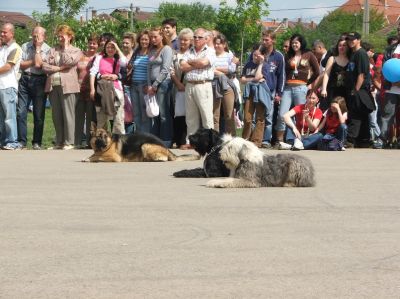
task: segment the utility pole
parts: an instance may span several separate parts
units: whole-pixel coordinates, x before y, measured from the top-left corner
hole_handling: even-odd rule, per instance
[[[133,11],[134,6],[133,8],[133,3],[131,3],[130,8],[131,12],[130,17],[130,29],[132,32],[134,28],[132,27],[134,27],[133,24],[134,10]]]
[[[94,7],[90,6],[91,7],[87,7],[86,10],[86,22],[88,22],[89,16],[89,10],[94,9]]]
[[[363,32],[362,30],[363,36],[368,36],[369,34],[370,15],[369,12],[369,0],[364,0],[364,4],[363,21]]]

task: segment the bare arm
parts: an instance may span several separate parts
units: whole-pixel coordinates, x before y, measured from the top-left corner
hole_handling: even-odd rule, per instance
[[[13,65],[14,64],[12,64],[8,62],[9,63],[7,63],[1,67],[0,68],[0,74],[2,74],[8,72],[12,69]]]
[[[329,78],[333,64],[334,60],[333,56],[331,56],[328,60],[326,66],[325,71],[323,75],[322,87],[321,94],[324,97],[328,96],[327,95],[327,86],[329,79]]]

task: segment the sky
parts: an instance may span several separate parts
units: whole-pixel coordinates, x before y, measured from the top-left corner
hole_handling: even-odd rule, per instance
[[[347,1],[345,0],[304,0],[300,1],[288,0],[268,0],[270,13],[267,19],[274,19],[281,20],[285,17],[294,20],[301,18],[305,21],[309,21],[319,22],[328,12],[333,10]],[[134,0],[89,0],[87,7],[81,12],[84,18],[86,15],[86,8],[90,11],[92,6],[100,13],[108,13],[117,8],[128,8],[132,2],[136,8],[137,7],[144,11],[154,11],[160,3],[165,2],[188,3],[187,0]],[[12,11],[21,12],[28,15],[32,15],[32,11],[47,12],[47,0],[1,0],[0,11]],[[220,0],[197,1],[202,3],[211,5],[216,8],[218,8]],[[234,5],[235,0],[227,0],[229,4]],[[198,2],[194,0],[193,2]]]

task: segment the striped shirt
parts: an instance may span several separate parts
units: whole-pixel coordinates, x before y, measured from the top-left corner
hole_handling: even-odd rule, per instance
[[[184,61],[207,58],[209,61],[209,66],[205,68],[199,69],[195,69],[186,73],[185,78],[188,81],[194,81],[213,80],[214,76],[214,73],[216,57],[215,50],[206,45],[198,52],[196,52],[194,47],[191,47],[184,55],[182,59]]]
[[[222,68],[226,68],[228,69],[228,73],[234,73],[236,70],[236,64],[232,62],[233,56],[233,54],[231,53],[225,52],[221,54],[216,56],[215,64],[215,68],[221,67]]]
[[[133,63],[133,74],[132,78],[133,82],[141,83],[146,82],[147,84],[148,78],[147,73],[147,69],[149,61],[149,57],[146,55],[140,55],[138,54]]]

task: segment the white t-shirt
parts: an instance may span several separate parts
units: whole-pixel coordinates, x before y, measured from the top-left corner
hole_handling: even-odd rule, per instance
[[[0,89],[13,88],[18,89],[18,80],[17,78],[20,66],[22,55],[22,51],[19,45],[15,41],[8,45],[3,45],[0,49],[0,68],[8,63],[10,63],[12,66],[11,70],[5,73],[0,74]]]

